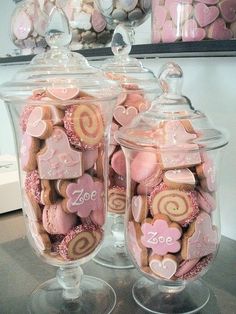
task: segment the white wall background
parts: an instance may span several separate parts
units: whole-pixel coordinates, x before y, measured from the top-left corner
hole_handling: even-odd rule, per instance
[[[221,126],[227,128],[231,135],[230,143],[227,147],[222,163],[221,211],[222,225],[222,233],[227,236],[236,240],[236,211],[235,207],[236,203],[236,125],[235,121],[236,117],[236,58],[232,57],[227,57],[223,58],[217,57],[209,58],[191,58],[151,59],[143,60],[143,64],[151,69],[156,74],[164,63],[168,61],[176,61],[183,69],[185,78],[184,83],[183,93],[191,98],[194,107],[203,111],[209,116],[216,126]],[[11,134],[11,130],[5,110],[2,103],[0,103],[0,153],[10,153],[14,152],[12,136],[6,138],[6,134]],[[0,19],[0,23],[1,53],[11,51],[12,45],[4,31],[2,25],[7,24],[10,14],[6,11],[13,8],[13,6],[10,0],[4,0],[4,10],[1,2]],[[136,29],[136,43],[150,43],[150,19],[145,24]],[[0,68],[0,82],[8,80],[20,66],[4,66]]]

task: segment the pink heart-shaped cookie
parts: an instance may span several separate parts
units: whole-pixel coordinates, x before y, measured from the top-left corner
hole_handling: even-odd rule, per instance
[[[47,107],[35,107],[31,112],[29,116],[26,129],[26,133],[31,136],[43,139],[47,138],[50,134],[52,130],[52,125],[50,119],[49,121],[50,116],[50,112]]]
[[[191,20],[187,20],[184,25],[182,31],[182,40],[185,41],[200,41],[204,39],[206,35],[206,33],[205,29],[201,28],[198,27],[196,21],[192,19]]]
[[[192,13],[193,7],[191,4],[185,4],[174,2],[170,5],[169,10],[169,12],[173,22],[176,24],[174,25],[181,25],[187,20],[190,18]]]
[[[173,22],[168,20],[164,23],[163,28],[161,34],[162,42],[167,43],[175,42],[179,37],[179,35],[175,26]]]
[[[203,3],[199,3],[197,4],[196,4],[194,9],[195,17],[198,23],[201,27],[204,27],[216,20],[216,19],[219,15],[219,9],[215,6],[211,6],[209,7]]]
[[[131,106],[131,107],[126,108],[122,106],[117,106],[114,111],[113,115],[116,121],[123,126],[125,126],[129,124],[133,119],[134,117],[138,115],[138,110],[135,108]]]
[[[64,101],[76,98],[77,97],[79,93],[79,89],[77,88],[60,88],[62,89],[56,88],[49,88],[48,87],[47,92],[48,97],[55,99],[58,99]]]
[[[225,21],[230,23],[235,21],[236,19],[236,1],[234,0],[225,0],[221,2],[220,1],[219,6],[222,16],[225,20]]]
[[[222,18],[218,18],[209,26],[208,33],[208,37],[212,39],[219,40],[224,40],[231,39],[233,35],[231,30],[226,27],[226,23],[225,22]]]
[[[175,273],[177,269],[177,263],[171,256],[169,257],[165,257],[162,259],[158,257],[152,257],[150,263],[149,261],[149,266],[153,273],[156,275],[166,279],[170,279]]]

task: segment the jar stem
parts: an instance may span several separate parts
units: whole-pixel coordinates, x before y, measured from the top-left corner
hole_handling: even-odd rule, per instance
[[[62,286],[63,290],[63,298],[66,300],[73,300],[78,299],[81,295],[80,285],[83,274],[83,269],[79,266],[73,266],[71,267],[60,267],[57,271],[57,275],[56,275],[58,283]]]
[[[185,282],[180,281],[182,282],[175,281],[177,282],[171,282],[160,284],[159,283],[158,287],[160,291],[160,292],[165,293],[171,294],[178,293],[184,290],[186,284],[185,283]]]
[[[113,225],[112,223],[111,230],[112,234],[115,239],[114,244],[114,246],[118,248],[122,248],[125,246],[124,239],[124,216],[122,215],[115,215],[113,221]]]

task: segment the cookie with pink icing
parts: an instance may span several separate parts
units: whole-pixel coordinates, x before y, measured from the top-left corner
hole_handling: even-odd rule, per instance
[[[67,186],[66,191],[66,198],[63,202],[63,207],[66,212],[71,213],[75,213],[79,216],[84,218],[89,216],[92,211],[100,210],[104,210],[104,187],[102,181],[94,181],[92,177],[88,174],[84,174],[83,176],[79,177],[75,183],[71,183]]]
[[[216,226],[212,225],[212,223],[210,215],[203,211],[197,216],[195,221],[192,223],[187,231],[184,235],[182,242],[182,246],[181,255],[184,259],[191,259],[200,258],[209,254],[216,252],[218,245],[219,241]]]
[[[196,182],[195,177],[191,170],[187,168],[183,169],[181,169],[169,170],[164,173],[163,180],[167,187],[174,189],[187,190],[193,190],[195,186]]]
[[[63,89],[55,88],[48,88],[46,92],[46,94],[49,98],[64,101],[66,101],[77,98],[79,95],[80,90],[77,88],[61,88]]]
[[[121,150],[120,150],[116,152],[112,155],[111,162],[111,166],[115,172],[119,175],[124,176],[122,177],[126,176],[126,164],[124,152]]]
[[[92,26],[96,32],[102,32],[106,27],[106,23],[107,25],[106,21],[102,15],[98,10],[94,10],[92,14],[91,20]]]
[[[119,125],[113,122],[112,122],[111,126],[110,137],[110,145],[117,145],[117,142],[114,137],[115,132],[118,131],[119,127]]]
[[[116,106],[115,110],[114,108],[113,116],[116,121],[122,126],[126,126],[127,125],[138,115],[138,111],[135,107],[131,106],[127,108],[126,108],[123,106]]]
[[[198,23],[201,27],[204,27],[214,22],[219,15],[219,10],[217,6],[207,6],[206,4],[202,3],[196,3],[194,9],[194,14],[196,19]]]
[[[222,0],[224,1],[220,1],[219,6],[221,14],[223,18],[226,22],[231,23],[235,21],[236,21],[236,2],[233,0]]]
[[[228,28],[223,18],[217,18],[209,27],[207,31],[207,35],[210,39],[221,40],[226,40],[231,39],[233,35],[232,31]]]
[[[154,218],[158,214],[164,214],[168,216],[170,220],[178,223],[183,226],[186,226],[194,220],[199,213],[199,209],[197,201],[197,196],[195,191],[189,191],[173,189],[169,188],[163,183],[159,184],[152,192],[150,196],[150,204],[151,212]]]
[[[140,223],[147,217],[148,213],[148,201],[146,196],[144,195],[136,195],[138,196],[133,196],[132,200],[131,209],[133,217],[136,222]]]
[[[185,21],[191,17],[193,9],[193,6],[190,4],[185,4],[178,2],[173,1],[169,6],[169,13],[171,18],[175,25],[182,25]]]
[[[198,188],[197,195],[197,200],[199,207],[200,208],[210,214],[212,211],[216,209],[216,201],[215,197],[211,194],[207,192],[200,188]]]
[[[50,113],[52,124],[55,125],[59,125],[59,126],[63,125],[63,120],[64,114],[63,110],[60,110],[57,106],[53,105],[48,105],[49,109],[50,107],[51,115]]]
[[[31,136],[26,133],[22,134],[22,139],[20,151],[20,162],[22,170],[27,172],[35,170],[37,167],[37,162],[36,155],[38,152],[40,148],[40,143],[39,139],[36,138]]]
[[[177,32],[177,29],[173,22],[170,20],[166,20],[164,23],[163,27],[161,31],[161,38],[162,42],[167,43],[171,43],[176,41],[181,38],[181,34]]]
[[[142,223],[141,228],[142,232],[141,241],[143,245],[147,248],[151,248],[154,253],[163,256],[169,253],[176,253],[181,250],[181,246],[180,239],[182,235],[182,228],[176,223],[171,222],[166,215],[157,214],[154,219],[148,219]]]
[[[28,119],[31,113],[34,108],[34,106],[29,105],[25,105],[20,115],[20,125],[22,132],[25,132],[26,131]]]
[[[144,267],[148,265],[148,251],[146,247],[141,243],[140,239],[142,232],[139,224],[133,221],[129,221],[128,226],[127,244],[130,252],[135,260],[139,267]]]
[[[177,259],[174,255],[170,254],[168,254],[164,256],[160,256],[156,254],[153,254],[149,259],[149,266],[152,272],[152,275],[154,275],[161,278],[167,279],[171,279],[174,275],[176,271],[178,266]]]
[[[164,133],[164,142],[160,146],[160,156],[159,154],[161,164],[164,169],[185,168],[193,166],[201,163],[201,158],[198,145],[192,142],[198,137],[195,133],[191,133],[187,132],[182,122],[178,120],[171,120],[166,122],[165,122],[163,127]]]
[[[203,190],[210,192],[214,192],[216,189],[216,172],[214,164],[212,159],[206,156],[204,162],[197,166],[196,169],[197,174],[200,180],[200,184]]]
[[[49,107],[45,106],[36,106],[31,112],[28,118],[26,130],[26,132],[28,135],[42,139],[46,139],[47,138],[51,135],[53,128],[51,120],[51,112]]]
[[[73,178],[77,178],[83,174],[82,159],[82,152],[72,149],[70,145],[64,129],[59,127],[55,127],[50,137],[46,139],[45,143],[45,147],[38,153],[37,157],[39,174],[41,179],[47,179],[51,180]]]

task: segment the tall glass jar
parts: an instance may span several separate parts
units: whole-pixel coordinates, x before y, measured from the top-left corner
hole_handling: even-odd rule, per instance
[[[213,262],[218,251],[220,240],[220,232],[219,183],[219,164],[222,148],[228,143],[224,134],[213,127],[205,115],[192,107],[190,100],[181,94],[182,80],[182,70],[176,64],[170,63],[163,70],[159,79],[163,89],[163,94],[152,102],[151,108],[146,112],[141,114],[129,125],[118,130],[115,137],[122,148],[126,158],[127,180],[127,194],[125,230],[126,234],[126,242],[129,252],[136,267],[144,277],[140,279],[134,284],[132,292],[135,300],[141,307],[153,313],[193,313],[199,311],[209,300],[209,289],[200,279],[207,271]],[[133,189],[133,180],[137,185]]]
[[[105,60],[100,68],[104,71],[107,77],[119,83],[122,89],[122,92],[119,97],[113,112],[113,117],[111,129],[109,151],[109,179],[108,202],[109,224],[107,230],[107,236],[101,249],[94,259],[98,263],[108,267],[123,269],[134,267],[126,251],[124,239],[124,218],[126,203],[126,177],[125,158],[120,146],[114,138],[114,133],[122,127],[127,125],[139,114],[147,110],[150,106],[151,102],[162,91],[158,87],[158,83],[156,78],[152,71],[147,68],[137,59],[130,56],[129,54],[131,47],[128,34],[122,26],[118,26],[114,33],[111,47],[114,57]],[[122,44],[124,48],[118,49]],[[118,40],[118,38],[122,39],[123,43]],[[134,189],[136,185],[134,181],[133,184]]]
[[[72,39],[68,22],[62,10],[56,8],[52,11],[46,35],[47,43],[51,46],[51,50],[34,58],[30,64],[17,73],[13,80],[0,87],[1,96],[7,104],[14,127],[19,159],[20,177],[23,201],[23,210],[29,242],[38,256],[45,262],[58,267],[57,278],[44,283],[33,292],[29,306],[31,313],[68,313],[73,308],[74,313],[110,313],[115,303],[115,295],[113,289],[102,280],[84,275],[80,266],[93,258],[97,253],[103,241],[106,210],[107,160],[108,140],[113,108],[120,90],[116,83],[107,79],[99,70],[89,66],[86,59],[80,55],[69,51],[67,47]],[[96,295],[103,295],[102,305]]]

